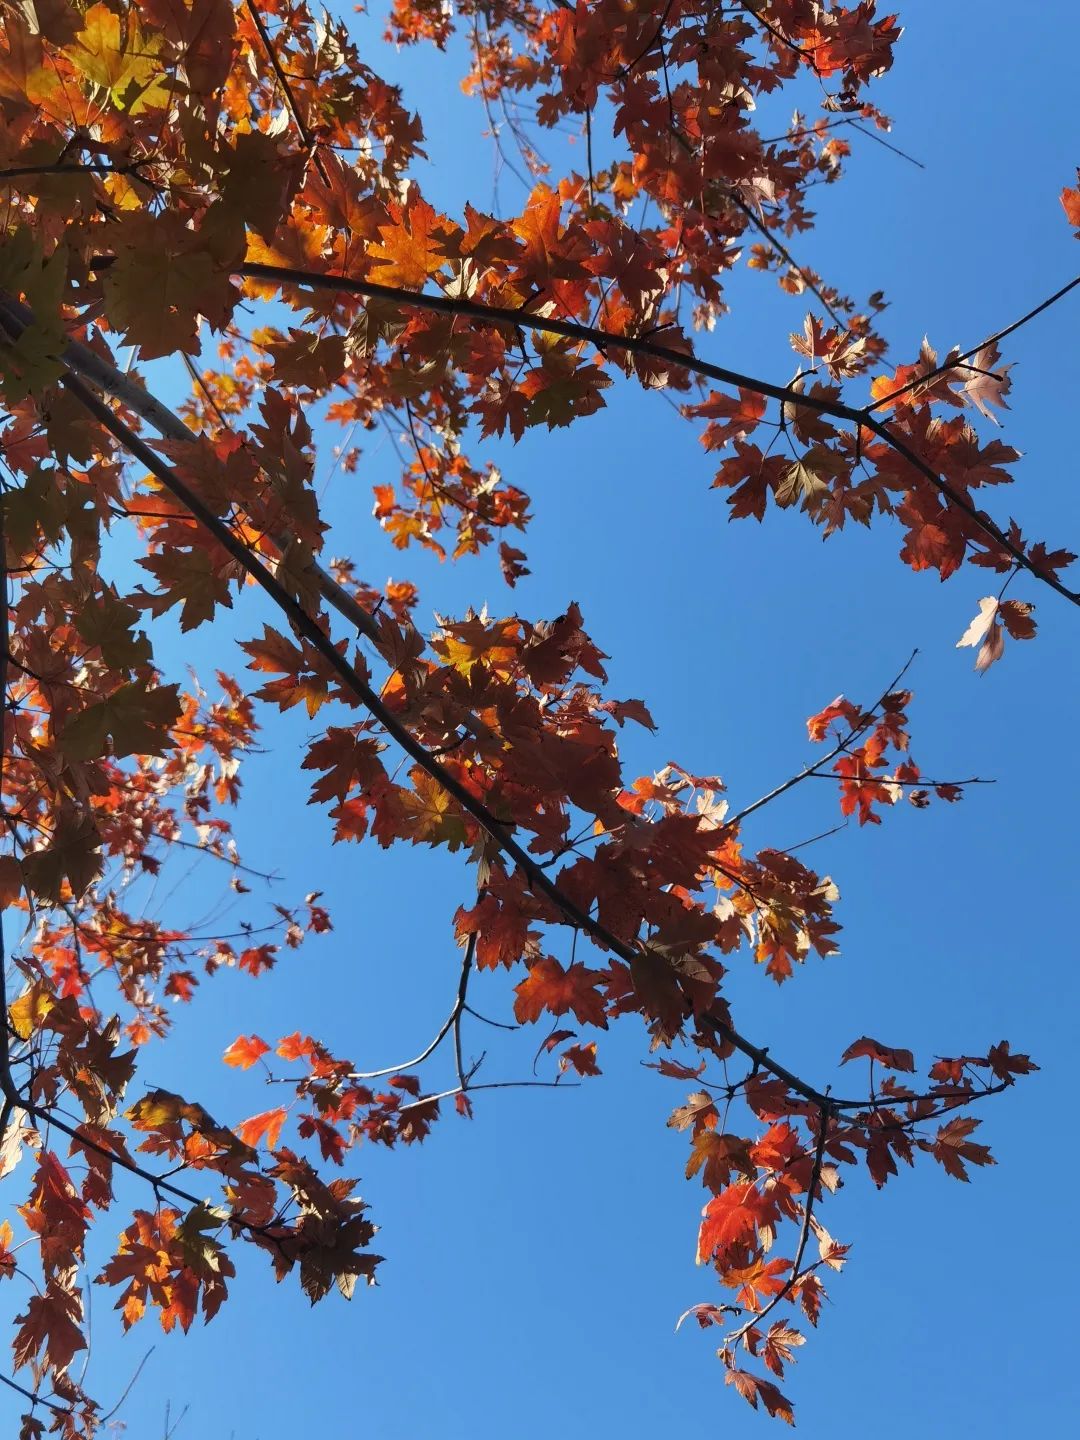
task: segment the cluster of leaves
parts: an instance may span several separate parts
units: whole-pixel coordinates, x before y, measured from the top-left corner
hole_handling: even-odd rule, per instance
[[[1059,574],[1074,557],[998,525],[971,496],[1006,481],[1017,452],[975,428],[1004,405],[1011,381],[995,340],[875,375],[863,406],[843,395],[883,360],[880,294],[862,308],[795,260],[788,244],[812,223],[808,190],[840,179],[850,139],[888,123],[863,92],[892,63],[896,17],[807,0],[556,3],[393,0],[392,40],[449,45],[456,28],[473,48],[466,87],[501,112],[531,174],[517,214],[440,213],[417,184],[423,130],[338,21],[314,18],[303,0],[0,0],[2,526],[3,902],[23,924],[0,1041],[0,1174],[29,1173],[21,1226],[0,1232],[0,1280],[26,1275],[19,1249],[37,1247],[41,1277],[18,1320],[14,1362],[33,1376],[22,1440],[51,1427],[71,1440],[93,1434],[101,1412],[70,1372],[82,1347],[86,1244],[123,1171],[150,1187],[96,1279],[116,1290],[125,1326],[154,1308],[166,1329],[215,1314],[234,1272],[226,1242],[246,1237],[313,1299],[374,1277],[373,1230],[352,1179],[321,1177],[360,1144],[422,1141],[448,1099],[466,1117],[482,1084],[460,1058],[472,974],[514,968],[517,1023],[555,1022],[541,1048],[579,1076],[599,1075],[598,1044],[565,1023],[602,1031],[627,1014],[643,1020],[654,1050],[688,1043],[701,1059],[657,1062],[663,1074],[702,1085],[673,1121],[693,1142],[688,1171],[710,1190],[697,1249],[733,1300],[694,1309],[700,1323],[729,1327],[720,1352],[729,1380],[752,1403],[790,1420],[790,1403],[744,1356],[779,1377],[802,1339],[792,1314],[817,1322],[825,1269],[845,1259],[814,1209],[861,1154],[878,1185],[922,1150],[959,1178],[989,1158],[963,1108],[1034,1068],[1006,1047],[935,1064],[923,1091],[899,1082],[914,1058],[865,1039],[848,1049],[890,1073],[850,1102],[797,1076],[736,1028],[722,991],[726,967],[744,950],[778,984],[835,947],[837,887],[786,851],[746,848],[744,820],[804,779],[826,776],[863,825],[902,798],[957,800],[963,781],[925,780],[907,753],[907,692],[892,686],[866,710],[840,698],[810,721],[810,738],[834,748],[738,815],[728,812],[720,779],[669,765],[647,777],[624,776],[618,734],[628,722],[653,729],[645,704],[606,695],[604,660],[575,604],[552,621],[471,611],[420,634],[411,582],[367,583],[347,556],[331,558],[314,476],[312,413],[346,429],[337,464],[357,469],[356,434],[384,425],[408,444],[399,482],[375,486],[375,517],[402,551],[414,543],[457,559],[495,543],[509,585],[528,571],[517,545],[533,502],[467,443],[581,420],[601,408],[614,371],[682,397],[709,450],[734,448],[717,473],[736,517],[797,505],[828,534],[885,513],[901,523],[903,562],[947,577],[965,562],[1042,581],[1075,602]],[[204,973],[234,965],[256,977],[330,919],[316,895],[230,934],[147,918],[131,887],[187,848],[229,868],[234,892],[246,891],[228,820],[261,712],[302,708],[320,727],[302,760],[336,841],[445,847],[476,872],[452,924],[463,962],[448,1021],[415,1062],[365,1073],[310,1036],[239,1037],[224,1058],[239,1070],[283,1060],[284,1103],[227,1127],[193,1099],[152,1088],[128,1106],[141,1046],[168,1033],[167,1000],[191,1002]],[[724,278],[742,258],[816,307],[792,342],[801,369],[787,386],[753,380],[698,358],[686,329],[711,329],[724,312]],[[245,644],[249,681],[219,674],[220,700],[167,679],[153,622],[173,611],[184,632],[208,625],[257,583],[282,616]],[[964,636],[984,667],[1034,629],[1029,606],[1001,592]],[[122,344],[142,363],[182,356],[194,386],[178,416],[113,360]],[[822,112],[769,139],[756,128],[760,103],[809,73],[820,83]],[[587,134],[588,173],[550,174],[527,114],[541,130],[579,122]],[[456,1085],[431,1092],[416,1072],[446,1039],[455,1048]],[[120,526],[139,540],[143,584],[124,584]],[[167,1177],[195,1170],[220,1189],[213,1205]],[[592,132],[608,121],[613,155],[593,166]],[[727,1128],[735,1100],[761,1135]],[[577,959],[577,937],[596,942],[595,963]],[[362,638],[335,639],[332,610]],[[785,1225],[791,1257],[770,1255]]]

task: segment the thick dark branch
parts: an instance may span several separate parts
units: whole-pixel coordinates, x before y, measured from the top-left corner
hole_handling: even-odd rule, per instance
[[[85,345],[72,341],[65,348],[60,357],[72,372],[85,378],[97,389],[115,398],[152,426],[163,438],[197,443],[198,437],[185,422],[129,375]],[[312,562],[310,569],[321,596],[361,633],[376,644],[380,639],[379,629],[369,613],[316,562]],[[0,322],[14,335],[33,320],[33,313],[28,307],[6,295],[0,295]]]
[[[4,505],[0,504],[0,823],[6,827],[7,818],[3,792],[5,776],[8,708],[9,601]],[[0,1143],[4,1139],[14,1108],[22,1103],[11,1069],[11,1060],[6,973],[7,960],[3,931],[3,917],[0,911],[0,1092],[4,1100],[0,1112]]]
[[[35,176],[42,176],[91,174],[95,175],[118,174],[139,180],[153,190],[160,191],[164,188],[140,174],[140,162],[116,163],[87,161],[75,163],[60,163],[14,166],[0,168],[0,182],[13,179]]]
[[[643,336],[621,335],[579,322],[452,297],[415,292],[357,279],[249,262],[236,268],[236,275],[266,282],[359,296],[451,316],[462,316],[486,323],[556,334],[592,345],[602,352],[613,349],[632,355],[643,355],[673,367],[791,405],[802,406],[862,428],[877,436],[931,485],[947,503],[968,516],[978,529],[1015,560],[1017,565],[1079,607],[1080,593],[1071,590],[1054,576],[1038,568],[990,517],[947,481],[871,411],[776,384],[701,359],[688,352],[676,350]],[[93,261],[94,268],[107,268],[109,256]]]

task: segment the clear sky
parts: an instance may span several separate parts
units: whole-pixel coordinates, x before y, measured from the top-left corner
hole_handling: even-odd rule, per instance
[[[652,771],[670,759],[724,776],[735,805],[755,797],[808,759],[804,720],[839,692],[871,702],[914,649],[913,755],[930,775],[997,777],[956,806],[887,814],[883,826],[843,830],[806,854],[841,885],[842,955],[809,965],[779,992],[748,964],[736,964],[730,986],[742,1028],[819,1082],[831,1081],[842,1049],[862,1033],[930,1055],[984,1050],[1005,1036],[1044,1068],[981,1112],[998,1164],[963,1187],[928,1162],[878,1192],[854,1171],[821,1218],[853,1251],[846,1272],[828,1283],[832,1302],[785,1385],[804,1432],[846,1438],[1062,1432],[1080,1396],[1069,1354],[1077,1268],[1069,1221],[1079,1164],[1068,1124],[1079,991],[1074,916],[1078,784],[1069,737],[1077,720],[1076,611],[1042,587],[1017,579],[1009,593],[1038,603],[1039,636],[980,678],[956,642],[990,585],[971,569],[944,585],[903,568],[888,524],[823,541],[798,514],[730,525],[694,430],[657,398],[617,381],[600,416],[517,446],[483,446],[535,500],[526,547],[533,573],[510,595],[489,557],[453,568],[393,551],[370,519],[370,485],[389,478],[398,462],[375,431],[355,476],[334,475],[328,509],[363,575],[418,580],[422,620],[488,600],[493,610],[554,617],[574,598],[610,661],[610,694],[645,698],[660,731],[626,736],[629,773]],[[93,1392],[117,1399],[149,1346],[156,1347],[118,1415],[139,1438],[161,1436],[168,1402],[180,1440],[274,1440],[312,1434],[380,1440],[535,1440],[545,1436],[756,1435],[771,1423],[726,1391],[710,1334],[673,1330],[676,1316],[717,1289],[692,1260],[702,1188],[682,1177],[688,1146],[663,1123],[688,1088],[645,1069],[642,1030],[626,1021],[601,1043],[602,1077],[576,1089],[479,1095],[472,1124],[448,1114],[424,1146],[350,1156],[381,1229],[380,1287],[309,1309],[294,1283],[275,1286],[261,1257],[236,1246],[233,1297],[210,1326],[177,1340],[146,1321],[123,1340],[103,1287],[93,1293]],[[820,191],[820,224],[797,253],[855,295],[884,287],[893,360],[910,360],[925,332],[940,353],[1005,324],[1080,269],[1080,256],[1056,197],[1075,169],[1074,7],[1063,0],[1022,8],[996,0],[907,1],[896,66],[873,96],[896,121],[892,139],[922,166],[860,141],[845,184]],[[219,1054],[240,1033],[310,1032],[366,1068],[394,1063],[420,1050],[449,1009],[459,963],[448,922],[471,882],[457,857],[329,845],[329,828],[297,767],[307,726],[295,713],[266,730],[271,753],[250,764],[237,828],[246,862],[283,875],[282,900],[323,889],[336,927],[259,981],[222,972],[178,1020],[175,1041],[145,1058],[142,1079],[200,1097],[221,1119],[238,1120],[273,1103],[256,1078],[222,1068]],[[1004,358],[1017,363],[1004,438],[1025,453],[1014,490],[990,497],[994,514],[1058,545],[1080,540],[1074,454],[1076,298],[1016,335]],[[448,206],[494,207],[481,111],[455,93],[461,60],[424,49],[386,58],[380,45],[370,56],[425,117],[432,167],[424,188]],[[806,308],[755,276],[734,286],[735,313],[696,343],[707,357],[783,380],[793,369],[787,338]],[[763,812],[747,839],[787,847],[839,820],[832,788],[819,782]],[[528,1075],[541,1035],[475,1030],[466,1039],[493,1079]],[[261,597],[248,592],[228,629],[247,638],[272,618]],[[240,671],[241,660],[199,638],[174,657]],[[509,985],[486,975],[474,998],[483,1011],[507,1017]],[[209,865],[185,881],[187,896],[211,895],[220,877]],[[16,1400],[0,1394],[0,1430],[13,1434]],[[502,177],[503,207],[521,203],[515,180]]]

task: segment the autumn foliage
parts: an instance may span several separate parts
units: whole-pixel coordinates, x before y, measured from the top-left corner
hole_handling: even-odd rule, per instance
[[[703,466],[734,520],[792,508],[828,536],[856,523],[895,531],[903,565],[942,577],[978,565],[990,592],[961,638],[981,671],[1035,632],[1032,597],[1046,590],[1080,604],[1063,575],[1075,556],[984,510],[983,491],[1008,484],[1017,452],[999,436],[1011,382],[1004,331],[962,352],[887,362],[882,294],[854,299],[797,260],[812,187],[841,183],[850,146],[888,131],[872,82],[892,65],[902,28],[872,2],[557,0],[391,0],[384,21],[391,42],[445,46],[465,57],[464,89],[503,117],[531,191],[517,213],[440,212],[415,179],[425,131],[343,22],[288,0],[0,0],[0,446],[6,602],[1,643],[7,1027],[0,1042],[1,1286],[23,1288],[7,1381],[28,1399],[22,1435],[92,1436],[102,1413],[72,1364],[86,1346],[85,1287],[108,1289],[124,1326],[209,1321],[227,1298],[241,1244],[315,1301],[375,1280],[374,1226],[353,1174],[358,1149],[422,1142],[450,1110],[466,1118],[489,1081],[461,1061],[470,984],[503,967],[513,972],[515,1023],[535,1026],[549,1074],[598,1075],[605,1029],[632,1016],[660,1075],[690,1093],[670,1119],[687,1143],[686,1177],[705,1191],[696,1255],[716,1275],[715,1299],[686,1313],[716,1331],[725,1378],[754,1406],[791,1421],[781,1381],[847,1254],[820,1213],[847,1169],[863,1166],[876,1186],[921,1159],[962,1180],[991,1160],[973,1107],[1036,1067],[1002,1041],[980,1054],[924,1059],[864,1036],[850,1044],[833,1086],[791,1072],[765,1037],[744,1035],[724,996],[724,973],[747,958],[778,984],[837,948],[836,886],[794,854],[744,845],[742,821],[804,778],[829,776],[841,815],[877,826],[894,806],[958,802],[966,783],[921,770],[909,749],[907,675],[857,702],[840,696],[808,721],[814,759],[740,814],[728,809],[720,779],[679,768],[625,775],[618,743],[624,726],[654,727],[645,702],[608,695],[604,659],[574,603],[554,618],[472,611],[420,632],[414,584],[373,584],[346,555],[362,546],[328,530],[312,480],[313,435],[337,426],[343,470],[358,469],[357,435],[390,419],[410,440],[396,482],[374,486],[374,518],[403,553],[417,545],[454,561],[495,546],[508,588],[528,572],[527,528],[534,501],[483,456],[485,439],[586,422],[616,385],[666,391],[702,438]],[[220,1124],[199,1099],[142,1080],[142,1056],[168,1041],[172,1005],[199,1004],[222,966],[264,977],[283,953],[332,928],[318,894],[253,914],[238,934],[207,934],[133,909],[127,882],[188,846],[218,860],[225,883],[246,890],[229,818],[264,717],[296,708],[311,722],[303,769],[330,843],[446,848],[460,859],[463,897],[446,933],[460,951],[457,996],[442,1028],[409,1066],[369,1074],[306,1033],[261,1037],[239,1018],[224,1064],[277,1078],[272,1108]],[[734,267],[755,269],[800,305],[791,382],[774,384],[708,360]],[[269,601],[205,692],[154,652],[159,616],[195,631],[235,606],[246,624],[256,586]],[[574,168],[548,169],[537,138],[557,126],[584,133]],[[443,1043],[456,1053],[457,1085],[433,1094],[423,1064]],[[174,414],[151,363],[169,357],[191,384]],[[112,1188],[121,1169],[145,1183],[142,1206],[121,1215]],[[88,1268],[89,1233],[110,1235],[111,1259]],[[1080,190],[1064,191],[1067,221],[1080,228]],[[791,118],[779,136],[761,127],[778,104]]]

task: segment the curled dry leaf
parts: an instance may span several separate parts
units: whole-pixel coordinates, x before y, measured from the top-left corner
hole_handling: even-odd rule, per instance
[[[1004,651],[1006,630],[1015,640],[1032,639],[1036,632],[1036,623],[1031,617],[1034,606],[1027,602],[1012,600],[1002,601],[995,597],[984,597],[979,603],[979,611],[957,644],[956,648],[979,646],[974,667],[982,673],[999,659]]]

